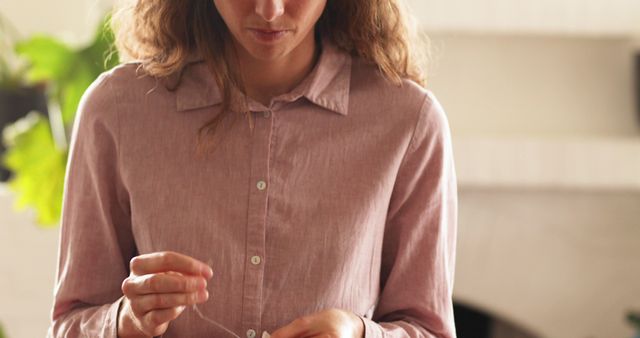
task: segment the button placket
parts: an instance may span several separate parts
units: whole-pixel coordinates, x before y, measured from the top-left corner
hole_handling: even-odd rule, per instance
[[[265,254],[266,222],[269,179],[269,163],[273,123],[274,119],[262,118],[257,118],[251,135],[250,158],[250,178],[248,213],[246,228],[246,247],[245,254],[248,258],[245,263],[244,272],[245,276],[243,288],[242,325],[247,330],[247,337],[255,336],[262,322],[262,301]],[[265,111],[263,106],[261,110],[253,110],[257,116],[265,116]]]

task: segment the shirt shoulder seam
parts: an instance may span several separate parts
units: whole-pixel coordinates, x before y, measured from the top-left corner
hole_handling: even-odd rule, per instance
[[[400,169],[403,166],[409,153],[413,151],[413,149],[415,142],[417,128],[420,121],[423,117],[422,111],[426,104],[429,99],[429,95],[425,94],[425,96],[417,111],[417,115],[413,124],[413,129],[411,135],[410,141],[406,148],[402,159],[400,163]]]

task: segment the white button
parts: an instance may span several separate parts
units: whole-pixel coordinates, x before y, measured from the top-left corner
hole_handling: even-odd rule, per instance
[[[266,187],[266,182],[265,182],[261,180],[262,181],[258,181],[256,187],[260,190],[264,190]]]
[[[247,337],[250,338],[254,338],[256,335],[256,331],[252,329],[249,329],[246,333]]]
[[[251,263],[255,265],[256,265],[260,264],[261,260],[260,256],[253,256],[251,259]]]
[[[271,114],[271,112],[269,111],[265,111],[264,110],[263,115],[265,118],[269,118]]]

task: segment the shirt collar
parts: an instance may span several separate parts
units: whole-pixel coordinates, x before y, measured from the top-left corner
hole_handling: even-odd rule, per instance
[[[322,39],[322,50],[318,61],[312,70],[302,82],[291,91],[275,98],[273,102],[282,101],[292,102],[303,96],[311,102],[330,111],[343,115],[347,115],[348,108],[352,58],[349,54],[340,50],[327,39]],[[176,106],[178,111],[188,111],[222,103],[222,96],[202,57],[194,53],[188,57],[188,62],[183,71],[181,82],[176,89]]]

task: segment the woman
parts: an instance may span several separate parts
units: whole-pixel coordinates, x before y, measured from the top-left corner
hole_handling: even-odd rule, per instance
[[[242,336],[251,338],[269,331],[274,338],[316,337],[455,337],[452,303],[457,213],[456,183],[448,123],[444,112],[432,94],[421,87],[423,74],[415,63],[411,30],[396,0],[140,0],[120,11],[115,22],[120,52],[135,59],[101,75],[85,93],[75,123],[63,207],[59,264],[50,336],[57,337],[226,337],[232,335],[204,320],[208,317]]]

